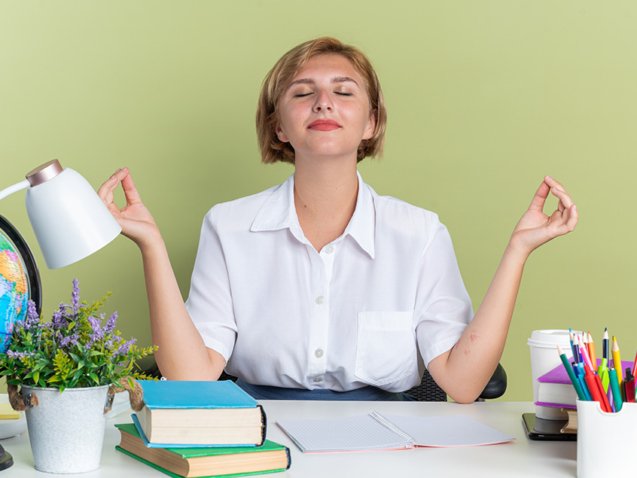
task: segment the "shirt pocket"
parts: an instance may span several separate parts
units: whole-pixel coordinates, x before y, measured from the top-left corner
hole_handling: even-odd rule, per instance
[[[355,373],[356,377],[366,383],[377,386],[387,385],[397,381],[411,373],[417,373],[417,350],[415,334],[413,327],[413,311],[367,311],[358,313],[357,343]]]

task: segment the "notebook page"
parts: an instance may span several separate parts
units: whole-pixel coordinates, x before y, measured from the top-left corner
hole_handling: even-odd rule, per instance
[[[303,452],[352,451],[383,449],[412,448],[413,442],[405,438],[383,425],[370,415],[364,415],[337,419],[293,420],[295,419],[279,420],[278,424]]]
[[[470,417],[461,415],[424,417],[418,416],[407,416],[383,415],[383,417],[412,438],[417,446],[444,447],[488,445],[511,441],[515,438]]]

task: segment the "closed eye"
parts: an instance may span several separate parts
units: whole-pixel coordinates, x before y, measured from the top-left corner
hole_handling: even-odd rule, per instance
[[[312,94],[312,92],[306,92],[302,93],[295,93],[293,96],[293,97],[298,98],[306,97]]]
[[[335,94],[342,96],[353,96],[353,94],[348,92],[344,92],[336,91]]]

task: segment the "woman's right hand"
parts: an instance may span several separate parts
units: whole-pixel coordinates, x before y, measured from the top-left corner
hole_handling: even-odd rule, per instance
[[[102,184],[98,191],[98,194],[111,213],[121,226],[123,234],[128,237],[141,247],[146,243],[160,237],[159,230],[154,219],[142,201],[132,178],[127,168],[121,168],[116,171],[107,181]],[[125,196],[126,204],[122,209],[114,202],[114,191],[120,183]]]

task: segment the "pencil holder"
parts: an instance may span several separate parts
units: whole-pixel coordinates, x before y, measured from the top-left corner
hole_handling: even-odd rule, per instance
[[[625,475],[626,471],[632,469],[634,464],[634,454],[637,447],[637,403],[625,403],[619,413],[607,413],[602,411],[598,402],[594,401],[583,401],[577,400],[578,425],[577,442],[577,478],[597,478],[607,476],[618,476]]]

